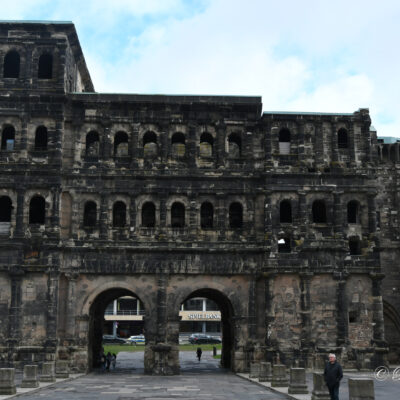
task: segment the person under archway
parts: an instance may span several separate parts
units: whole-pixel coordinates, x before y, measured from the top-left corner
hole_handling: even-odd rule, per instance
[[[196,351],[196,354],[199,362],[200,362],[202,354],[202,350],[199,346]]]

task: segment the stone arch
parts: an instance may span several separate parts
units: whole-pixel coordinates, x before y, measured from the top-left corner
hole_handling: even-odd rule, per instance
[[[389,347],[388,361],[395,364],[399,363],[400,359],[400,316],[396,308],[386,301],[383,301],[384,328],[385,330],[385,339],[388,343]]]
[[[235,351],[235,328],[234,319],[236,315],[241,315],[240,307],[240,299],[237,293],[227,293],[225,285],[213,283],[211,288],[209,284],[205,285],[204,282],[189,285],[179,292],[175,292],[172,307],[168,308],[170,313],[178,314],[182,303],[194,297],[203,297],[214,301],[219,307],[221,314],[222,347],[221,362],[221,366],[235,370],[234,349]],[[173,315],[169,316],[173,319]]]

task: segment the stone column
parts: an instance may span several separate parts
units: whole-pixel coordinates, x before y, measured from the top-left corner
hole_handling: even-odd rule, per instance
[[[305,369],[303,368],[291,368],[290,371],[290,382],[288,392],[290,394],[308,394],[308,389],[306,383],[306,378]]]
[[[25,192],[22,188],[18,188],[17,191],[17,199],[16,220],[16,227],[14,237],[23,237],[24,235],[24,215],[23,211],[24,207],[24,196]]]
[[[349,157],[351,165],[355,166],[355,151],[356,153],[355,144],[356,146],[355,134],[354,125],[352,125],[348,130],[348,141]]]
[[[108,228],[107,230],[108,220],[108,214],[107,199],[106,195],[102,195],[101,198],[100,208],[99,217],[100,234],[100,238],[103,240],[107,240],[107,234]]]
[[[162,193],[160,197],[160,225],[161,229],[166,228],[167,224],[167,210],[165,194]]]
[[[329,400],[331,399],[327,386],[326,386],[323,374],[317,373],[313,373],[313,388],[311,400]]]
[[[59,232],[60,222],[60,199],[61,193],[60,189],[57,189],[53,191],[53,207],[51,221],[51,229],[55,232]]]
[[[46,334],[46,346],[51,348],[51,352],[55,353],[57,344],[57,325],[58,303],[58,292],[59,274],[56,272],[50,272],[48,275],[47,300],[48,298],[47,305]]]
[[[0,368],[0,395],[11,395],[16,394],[15,376],[15,372],[14,368]]]
[[[136,237],[136,230],[140,229],[138,224],[137,223],[137,207],[136,200],[135,196],[131,195],[130,197],[129,214],[129,221],[130,219],[129,228],[129,235],[131,239]]]
[[[11,302],[9,311],[8,340],[9,347],[8,360],[9,364],[12,364],[14,357],[14,347],[18,345],[20,340],[20,321],[21,299],[21,283],[24,272],[19,269],[17,270],[13,270],[10,277],[11,279]]]
[[[68,281],[68,291],[67,308],[67,312],[66,319],[67,317],[66,333],[67,338],[76,338],[76,333],[75,326],[76,328],[75,313],[76,289],[76,285],[77,279],[80,274],[72,272],[65,275]]]
[[[307,205],[306,197],[306,193],[302,191],[298,192],[299,201],[299,205],[298,216],[300,228],[301,235],[304,237],[306,234],[307,230],[306,228],[308,223],[309,215],[309,211]]]
[[[272,367],[270,362],[261,362],[260,365],[259,378],[259,382],[270,382],[272,379]]]
[[[55,374],[55,366],[54,362],[44,362],[42,365],[42,373],[40,377],[40,381],[43,382],[54,382],[56,381]]]
[[[248,306],[248,325],[249,339],[255,339],[256,335],[257,324],[256,317],[256,283],[255,278],[251,278],[249,279]]]
[[[305,161],[305,122],[301,120],[297,122],[297,131],[298,129],[297,137],[297,141],[298,157],[301,164]]]
[[[196,158],[197,134],[197,126],[190,124],[188,127],[188,134],[186,146],[185,151],[185,158],[187,161],[190,168],[196,168]]]
[[[64,379],[69,377],[69,370],[68,361],[64,360],[58,360],[56,363],[55,371],[56,375],[56,378],[60,378]]]
[[[333,125],[332,123],[331,142],[331,159],[333,163],[337,163],[339,159],[338,154],[338,126],[335,122]]]
[[[287,387],[290,385],[289,384],[286,372],[286,366],[284,365],[273,365],[273,372],[271,384],[272,387]]]
[[[334,201],[334,231],[336,235],[342,235],[343,233],[344,222],[343,221],[343,213],[345,212],[345,208],[343,208],[343,206],[341,196],[343,192],[335,192],[333,193]]]
[[[135,123],[131,125],[131,132],[130,149],[129,153],[131,158],[131,168],[135,171],[138,167],[138,162],[139,154],[138,150],[139,146],[138,140],[139,142],[139,128],[140,124]]]
[[[361,379],[349,378],[348,382],[349,394],[349,400],[375,400],[374,383],[373,379]]]
[[[313,349],[311,347],[311,332],[312,328],[311,315],[311,296],[310,292],[311,280],[313,276],[313,273],[300,273],[300,282],[301,294],[300,298],[301,304],[302,331],[301,334],[301,355],[304,361],[305,367],[311,367],[312,362],[309,358]]]
[[[217,168],[223,167],[225,164],[226,153],[225,150],[225,142],[226,128],[225,124],[221,124],[218,128],[217,131],[217,135],[216,140],[213,147],[213,155],[216,160]],[[215,153],[216,157],[214,155]]]
[[[224,193],[220,192],[217,192],[216,197],[217,195],[217,208],[215,211],[217,219],[216,224],[217,224],[218,232],[218,240],[220,241],[224,241],[225,239],[225,229],[228,223],[227,220],[228,216],[227,209],[225,203],[226,199]]]
[[[348,305],[346,291],[347,275],[341,272],[333,276],[337,281],[337,346],[340,347],[348,343]]]
[[[324,160],[324,153],[323,132],[323,125],[321,121],[315,122],[314,148],[314,151],[316,164],[316,168],[317,168],[323,164]]]
[[[376,231],[376,203],[375,199],[376,195],[375,193],[370,193],[366,196],[368,196],[368,218],[369,232],[371,233],[375,233]]]
[[[38,374],[38,366],[36,365],[26,365],[24,366],[23,375],[23,379],[21,385],[22,388],[35,388],[39,387]]]
[[[265,169],[268,170],[272,167],[272,154],[271,133],[271,125],[268,123],[269,124],[265,126],[264,139],[264,147],[265,165]]]

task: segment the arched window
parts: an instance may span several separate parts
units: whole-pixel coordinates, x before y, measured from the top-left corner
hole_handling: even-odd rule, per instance
[[[120,131],[115,134],[114,145],[114,155],[117,157],[124,157],[128,156],[128,136],[126,132]]]
[[[350,223],[354,224],[359,223],[359,215],[358,217],[359,211],[359,206],[358,202],[353,200],[353,201],[348,202],[347,207],[347,222]]]
[[[200,140],[200,156],[203,157],[212,157],[213,153],[213,146],[214,140],[211,134],[207,132],[205,132],[201,135]]]
[[[143,204],[142,209],[142,226],[144,227],[151,228],[155,227],[156,221],[156,210],[155,205],[151,202],[147,202]]]
[[[88,201],[87,203],[86,201],[84,208],[84,212],[83,225],[86,227],[93,227],[96,225],[97,219],[97,207],[96,203],[92,201]]]
[[[7,196],[1,196],[0,199],[0,222],[11,222],[12,203],[10,198]]]
[[[34,149],[40,151],[42,151],[47,150],[48,136],[48,132],[46,127],[44,126],[40,126],[36,129],[35,138],[35,144]]]
[[[86,156],[91,157],[98,157],[99,153],[99,134],[95,131],[91,131],[87,134],[86,139]]]
[[[290,148],[291,134],[288,128],[282,128],[279,133],[279,153],[283,155],[291,154],[290,153]]]
[[[18,78],[20,73],[20,57],[17,51],[11,50],[6,55],[4,59],[4,72],[3,74],[4,78]]]
[[[118,201],[114,203],[113,208],[113,227],[124,227],[126,224],[126,207],[125,203],[121,201]]]
[[[171,211],[171,227],[178,228],[183,228],[185,225],[185,208],[183,204],[179,202],[176,202],[172,204]]]
[[[177,133],[174,133],[171,139],[171,143],[172,155],[175,157],[183,157],[185,154],[185,136],[184,134],[180,132],[175,132]]]
[[[2,133],[1,144],[1,150],[13,151],[14,149],[15,135],[15,130],[13,126],[9,125],[6,125],[8,126],[5,126]]]
[[[339,149],[343,149],[348,148],[348,134],[346,129],[344,128],[340,128],[338,131],[337,137],[338,139],[338,147]]]
[[[209,202],[206,202],[202,203],[200,212],[201,216],[201,228],[213,228],[213,214],[214,212],[212,204]]]
[[[360,255],[361,253],[361,249],[360,242],[359,238],[355,237],[354,238],[350,238],[348,244],[349,242],[349,247],[350,255]]]
[[[325,201],[321,200],[317,200],[313,202],[312,208],[313,222],[316,223],[325,223],[327,222]]]
[[[143,138],[143,142],[144,156],[147,157],[156,157],[158,153],[157,140],[157,135],[153,132],[149,131],[144,134]]]
[[[292,223],[292,213],[291,202],[288,200],[284,200],[280,202],[280,222],[283,223]]]
[[[29,224],[44,224],[45,222],[45,199],[41,196],[35,196],[31,199],[29,209]]]
[[[232,158],[239,158],[241,155],[241,146],[242,148],[241,142],[241,138],[239,134],[237,133],[233,133],[228,137],[229,151],[229,156]]]
[[[238,229],[242,228],[243,224],[243,209],[242,205],[238,202],[235,202],[230,204],[229,211],[229,227],[233,229]]]
[[[42,54],[39,59],[38,66],[38,79],[50,79],[52,78],[53,62],[53,58],[51,54]]]

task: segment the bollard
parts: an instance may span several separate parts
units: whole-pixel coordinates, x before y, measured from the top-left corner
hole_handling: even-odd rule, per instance
[[[15,374],[15,369],[13,368],[0,368],[0,395],[11,395],[16,394],[16,388],[14,380]]]
[[[324,376],[323,374],[317,373],[313,373],[313,388],[311,400],[330,400],[330,396],[329,391],[325,383]]]
[[[273,387],[288,387],[289,383],[287,377],[286,370],[286,366],[284,365],[273,365],[273,371],[271,385]]]
[[[54,382],[56,381],[55,374],[55,367],[54,362],[44,362],[42,366],[42,373],[40,377],[40,381],[43,382]]]
[[[306,378],[305,369],[303,368],[291,368],[290,371],[290,382],[288,392],[290,394],[308,394],[308,389],[306,383]]]
[[[258,379],[259,377],[260,364],[258,363],[252,363],[254,362],[250,363],[250,373],[249,378],[254,378]]]
[[[271,363],[269,362],[262,362],[260,363],[259,382],[270,382],[272,379],[272,370]]]
[[[374,383],[372,379],[354,379],[352,378],[348,380],[349,396],[349,400],[375,400],[374,389]]]
[[[23,375],[23,379],[21,385],[22,388],[35,388],[39,387],[38,376],[38,366],[36,365],[26,365],[24,366]]]
[[[68,361],[64,360],[58,360],[56,363],[56,378],[68,378],[69,376],[69,374]]]

